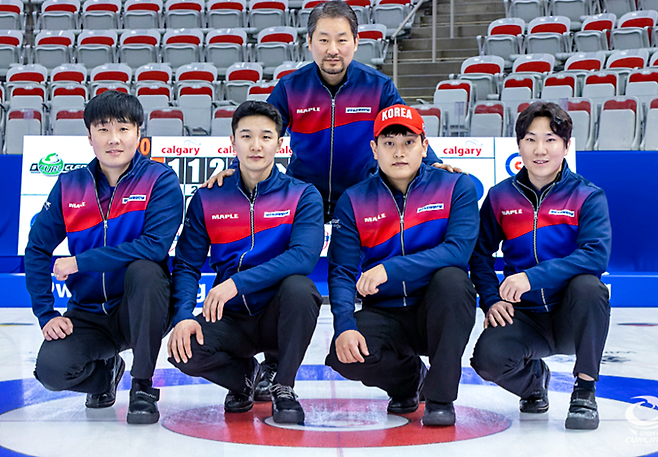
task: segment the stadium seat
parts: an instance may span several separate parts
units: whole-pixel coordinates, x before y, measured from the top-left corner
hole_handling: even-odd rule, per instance
[[[441,110],[439,107],[429,105],[415,105],[413,106],[421,116],[425,125],[425,132],[427,137],[438,137],[443,136],[443,126]]]
[[[87,78],[87,70],[85,66],[81,64],[63,64],[53,69],[50,73],[50,80],[51,84],[62,83],[71,83],[86,84]]]
[[[502,57],[504,59],[506,68],[511,69],[512,65],[512,60],[511,55],[521,54],[523,51],[523,36],[526,24],[521,18],[510,17],[496,20],[490,23],[488,27],[488,34],[484,37],[480,35],[476,36],[480,55],[493,55]]]
[[[571,52],[572,46],[570,31],[570,19],[565,16],[545,16],[532,19],[528,25],[528,30],[526,38],[526,50],[528,54],[547,53],[556,56],[565,53]]]
[[[599,134],[594,146],[594,150],[638,150],[640,143],[640,136],[642,117],[642,111],[637,100],[633,97],[622,97],[620,96],[607,100],[603,103],[599,121]]]
[[[658,20],[658,12],[653,10],[647,11],[640,11],[625,13],[619,20],[618,27],[612,30],[610,40],[613,49],[620,50],[628,49],[649,48],[651,45],[650,40],[652,32]]]
[[[79,16],[80,4],[79,0],[44,0],[41,4],[41,13],[38,17],[37,24],[35,30],[53,30],[57,31],[68,30],[74,30],[79,28]]]
[[[371,22],[371,16],[372,4],[371,0],[343,0],[350,6],[357,16],[358,24],[365,25]]]
[[[100,82],[92,85],[92,91],[91,96],[92,98],[106,91],[110,90],[114,90],[128,94],[132,91],[130,91],[130,86],[126,84],[117,82]]]
[[[146,82],[136,84],[135,89],[135,94],[141,102],[147,117],[150,112],[156,109],[165,109],[170,107],[173,97],[171,85],[160,82]]]
[[[641,102],[645,112],[651,102],[658,97],[658,68],[646,68],[632,71],[628,76],[628,78],[625,89],[625,95],[635,97]]]
[[[273,80],[275,81],[261,81],[256,83],[249,88],[247,96],[247,100],[255,100],[266,101],[274,88],[279,81]]]
[[[358,26],[358,32],[359,42],[353,58],[362,63],[375,67],[384,63],[388,46],[388,41],[386,38],[386,27],[382,24],[367,24]]]
[[[308,61],[304,61],[300,62],[283,62],[281,65],[277,66],[274,72],[273,77],[274,80],[277,80],[288,74],[293,72],[298,69],[312,62]]]
[[[126,64],[132,68],[138,68],[143,65],[159,62],[160,58],[159,51],[161,34],[155,29],[133,29],[126,30],[121,34],[118,53],[118,62]]]
[[[22,0],[0,0],[0,30],[4,31],[7,30],[25,30],[24,4]]]
[[[434,93],[433,104],[439,107],[443,116],[443,121],[447,127],[448,136],[460,136],[468,131],[470,108],[475,96],[475,91],[471,82],[466,80],[446,80],[438,83]]]
[[[504,3],[506,11],[506,17],[511,18],[511,17],[520,18],[526,22],[524,23],[529,23],[532,19],[546,15],[544,0],[504,0]]]
[[[500,137],[505,136],[507,124],[507,110],[504,102],[498,101],[483,101],[475,103],[470,122],[469,136],[474,137]]]
[[[135,72],[135,82],[140,83],[159,82],[165,84],[171,84],[173,72],[171,68],[168,64],[160,63],[152,63],[140,66]]]
[[[539,54],[529,54],[521,56],[515,60],[512,69],[514,73],[524,72],[525,73],[534,73],[538,75],[552,72],[555,62],[555,58],[553,55],[545,53],[541,53]]]
[[[654,98],[649,104],[646,117],[645,130],[640,149],[645,150],[658,151],[658,129],[655,128],[658,123],[658,98]]]
[[[491,55],[492,56],[481,56],[466,58],[462,64],[459,79],[471,81],[475,87],[475,100],[499,99],[499,88],[502,82],[505,65],[503,57]]]
[[[411,0],[376,0],[375,4],[372,8],[372,23],[383,24],[387,29],[386,37],[390,37],[412,10],[412,4]],[[414,17],[412,17],[404,26],[403,30],[410,30],[414,21]]]
[[[301,9],[297,10],[295,25],[299,28],[301,33],[306,33],[307,25],[309,16],[311,11],[318,5],[327,1],[328,0],[303,0]]]
[[[636,10],[636,0],[602,0],[603,8],[604,11],[614,14],[618,17],[620,17],[629,12]]]
[[[76,62],[84,65],[88,68],[93,68],[99,65],[116,62],[116,48],[118,41],[116,32],[112,30],[82,30],[77,39],[77,45],[75,50]]]
[[[24,52],[23,43],[23,32],[19,30],[0,30],[0,77],[4,78],[5,77],[10,66],[23,63]]]
[[[126,30],[132,30],[155,29],[162,27],[163,8],[163,4],[162,0],[127,0],[124,4],[124,11],[122,16],[123,28]]]
[[[255,48],[255,59],[263,68],[264,75],[268,76],[272,76],[276,67],[285,61],[294,61],[298,60],[297,44],[297,30],[293,27],[269,27],[259,31]]]
[[[146,127],[146,136],[181,136],[185,135],[183,111],[175,108],[169,108],[167,109],[158,109],[151,111],[148,117],[148,121]]]
[[[88,136],[88,131],[84,122],[84,109],[62,109],[55,114],[54,118],[51,122],[52,135]]]
[[[26,135],[39,135],[43,134],[42,125],[43,114],[38,110],[32,109],[14,109],[10,108],[7,114],[4,148],[6,154],[23,154],[23,137]]]
[[[543,82],[541,96],[542,100],[557,102],[561,99],[576,97],[580,96],[580,89],[578,81],[578,75],[571,72],[561,72],[552,74],[546,75]]]
[[[184,124],[189,132],[193,135],[209,135],[211,128],[212,103],[215,97],[213,85],[206,83],[182,83],[178,85],[177,102],[178,108],[183,112],[184,118]]]
[[[574,34],[574,45],[577,52],[589,52],[606,51],[610,48],[609,43],[610,32],[614,27],[616,23],[616,15],[609,13],[603,13],[587,17],[583,22],[582,29]]]
[[[225,87],[225,100],[232,100],[238,104],[246,100],[249,88],[257,82],[262,79],[263,71],[261,64],[251,62],[235,63],[228,68],[227,73]]]
[[[222,28],[224,29],[210,30],[207,34],[205,40],[205,53],[206,61],[216,66],[219,74],[223,79],[229,66],[237,62],[243,62],[248,60],[247,34],[244,28]]]
[[[220,107],[215,110],[213,116],[211,130],[211,136],[228,136],[232,135],[232,129],[231,125],[232,117],[234,112],[237,107]]]
[[[600,6],[598,0],[549,0],[548,5],[548,14],[551,16],[564,16],[570,19],[570,27],[571,31],[577,31],[581,29],[582,25],[582,19],[580,18],[599,12]]]
[[[205,26],[204,15],[205,4],[204,0],[167,0],[164,8],[165,26],[167,29],[196,28],[201,28]]]
[[[249,4],[248,19],[249,26],[257,32],[269,27],[283,26],[287,26],[291,24],[290,17],[290,13],[288,7],[288,0],[251,0]]]
[[[8,69],[6,81],[8,86],[17,83],[28,83],[45,84],[47,80],[48,72],[47,68],[45,66],[38,64],[30,64],[26,65],[13,66]]]
[[[122,3],[121,0],[86,0],[82,6],[81,20],[83,29],[94,30],[110,30],[119,28],[119,21]]]
[[[584,98],[570,98],[567,103],[566,109],[573,121],[573,127],[572,136],[575,140],[575,144],[576,150],[591,150],[594,142],[596,115],[596,110],[591,100]]]
[[[613,97],[621,93],[620,86],[620,78],[619,74],[613,71],[602,71],[590,73],[585,78],[581,96],[590,99],[595,106],[600,107],[604,101]]]
[[[72,53],[75,37],[73,32],[69,30],[43,30],[36,35],[33,53],[33,61],[44,66],[49,69],[53,69],[59,65],[72,62]]]
[[[503,83],[500,100],[504,102],[508,110],[511,117],[515,116],[519,113],[517,109],[520,104],[536,98],[540,91],[540,78],[533,74],[516,74],[512,73],[506,77]]]
[[[175,29],[166,31],[163,38],[162,57],[162,61],[169,64],[173,68],[177,68],[183,65],[195,62],[200,62],[201,58],[204,38],[202,29]]]
[[[207,6],[207,17],[208,27],[212,29],[243,28],[247,26],[247,16],[246,12],[247,8],[246,0],[209,0]]]

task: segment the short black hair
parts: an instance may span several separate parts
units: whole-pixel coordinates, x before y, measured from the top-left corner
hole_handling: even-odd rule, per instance
[[[322,18],[336,18],[343,17],[348,21],[354,40],[358,37],[358,20],[355,13],[348,3],[342,0],[333,0],[321,3],[314,8],[311,12],[308,19],[307,28],[308,34],[311,40],[312,40],[314,32],[317,26],[317,22]]]
[[[84,111],[84,121],[88,131],[93,124],[110,122],[114,120],[121,122],[128,122],[140,127],[144,120],[144,111],[139,99],[135,96],[114,90],[107,90],[91,99],[87,104]]]
[[[552,102],[537,101],[529,105],[518,117],[515,128],[517,143],[518,145],[526,135],[528,129],[536,117],[545,117],[549,119],[551,131],[564,140],[566,146],[569,142],[572,134],[573,126],[572,120],[568,113],[558,105]]]
[[[277,135],[280,135],[283,127],[283,123],[281,115],[277,108],[267,102],[250,100],[244,102],[238,106],[233,115],[231,125],[233,134],[234,136],[239,122],[242,118],[252,116],[264,116],[272,120],[276,125],[276,131]]]
[[[405,135],[409,134],[416,135],[412,130],[407,127],[403,125],[398,124],[394,124],[388,126],[382,130],[375,140],[377,144],[379,139],[379,138],[383,136],[391,135],[395,136],[400,135]],[[425,141],[425,133],[420,133],[421,141]]]

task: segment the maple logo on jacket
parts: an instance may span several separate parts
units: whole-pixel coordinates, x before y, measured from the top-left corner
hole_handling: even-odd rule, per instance
[[[376,222],[382,219],[386,218],[386,214],[384,213],[379,214],[379,215],[371,217],[365,217],[364,220],[365,223],[372,222]]]
[[[305,108],[297,109],[297,114],[305,114],[309,112],[320,112],[320,107],[307,107],[309,108]]]
[[[212,220],[217,220],[234,219],[238,219],[238,214],[236,213],[231,213],[229,214],[218,214],[212,215]]]
[[[519,215],[523,214],[521,208],[517,209],[507,210],[502,210],[501,213],[504,216],[515,215]]]
[[[69,203],[69,208],[78,209],[82,208],[86,206],[86,202],[82,202],[80,203]]]

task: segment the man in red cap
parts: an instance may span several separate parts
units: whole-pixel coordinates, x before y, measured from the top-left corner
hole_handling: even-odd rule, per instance
[[[422,395],[426,401],[423,425],[450,426],[456,422],[453,402],[456,398],[461,371],[461,358],[475,320],[475,291],[467,273],[469,259],[477,239],[479,222],[476,190],[468,175],[452,173],[422,164],[428,148],[422,118],[415,109],[404,105],[394,105],[380,111],[374,124],[374,138],[370,145],[379,166],[378,173],[345,191],[337,202],[329,255],[329,291],[335,334],[326,363],[345,377],[384,389],[390,397],[388,412],[396,414],[416,412]],[[429,355],[430,367],[428,371],[419,355]],[[355,312],[357,292],[362,300],[362,309]]]

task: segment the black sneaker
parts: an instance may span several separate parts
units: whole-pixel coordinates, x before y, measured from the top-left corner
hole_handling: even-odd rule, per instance
[[[133,380],[130,394],[130,398],[127,419],[127,424],[153,424],[158,422],[160,416],[156,402],[160,399],[159,389],[157,389]]]
[[[453,403],[440,403],[429,400],[426,400],[424,414],[422,420],[423,425],[428,426],[451,426],[455,424],[455,412]]]
[[[261,372],[255,389],[254,400],[257,401],[271,401],[272,398],[270,390],[279,364],[275,362],[274,363],[262,364]]]
[[[116,392],[125,370],[125,363],[118,353],[114,357],[105,361],[106,366],[112,371],[110,386],[106,391],[99,394],[87,394],[86,398],[85,407],[94,409],[104,408],[113,406],[116,400]]]
[[[542,390],[538,391],[527,397],[520,400],[519,408],[521,413],[539,414],[547,412],[549,408],[548,391],[548,387],[550,379],[550,370],[543,360],[541,361],[542,367]]]
[[[254,402],[254,393],[257,379],[258,379],[260,371],[260,365],[254,358],[253,361],[254,366],[251,374],[245,377],[245,383],[242,391],[229,391],[225,397],[224,408],[225,412],[234,413],[239,413],[246,412],[252,409]]]
[[[279,384],[273,384],[271,388],[272,402],[272,413],[274,422],[278,423],[297,424],[303,423],[305,419],[304,411],[292,387]]]
[[[565,423],[565,428],[577,430],[590,430],[597,429],[599,424],[599,417],[597,408],[597,404],[595,400],[595,393],[591,391],[582,389],[575,389],[572,394],[569,409]]]
[[[424,380],[427,373],[427,369],[424,363],[421,360],[420,365],[420,369],[419,376],[420,378],[416,393],[412,396],[404,398],[398,397],[390,397],[388,405],[387,412],[393,414],[408,414],[416,411],[417,410],[422,397],[422,392],[424,384]]]

